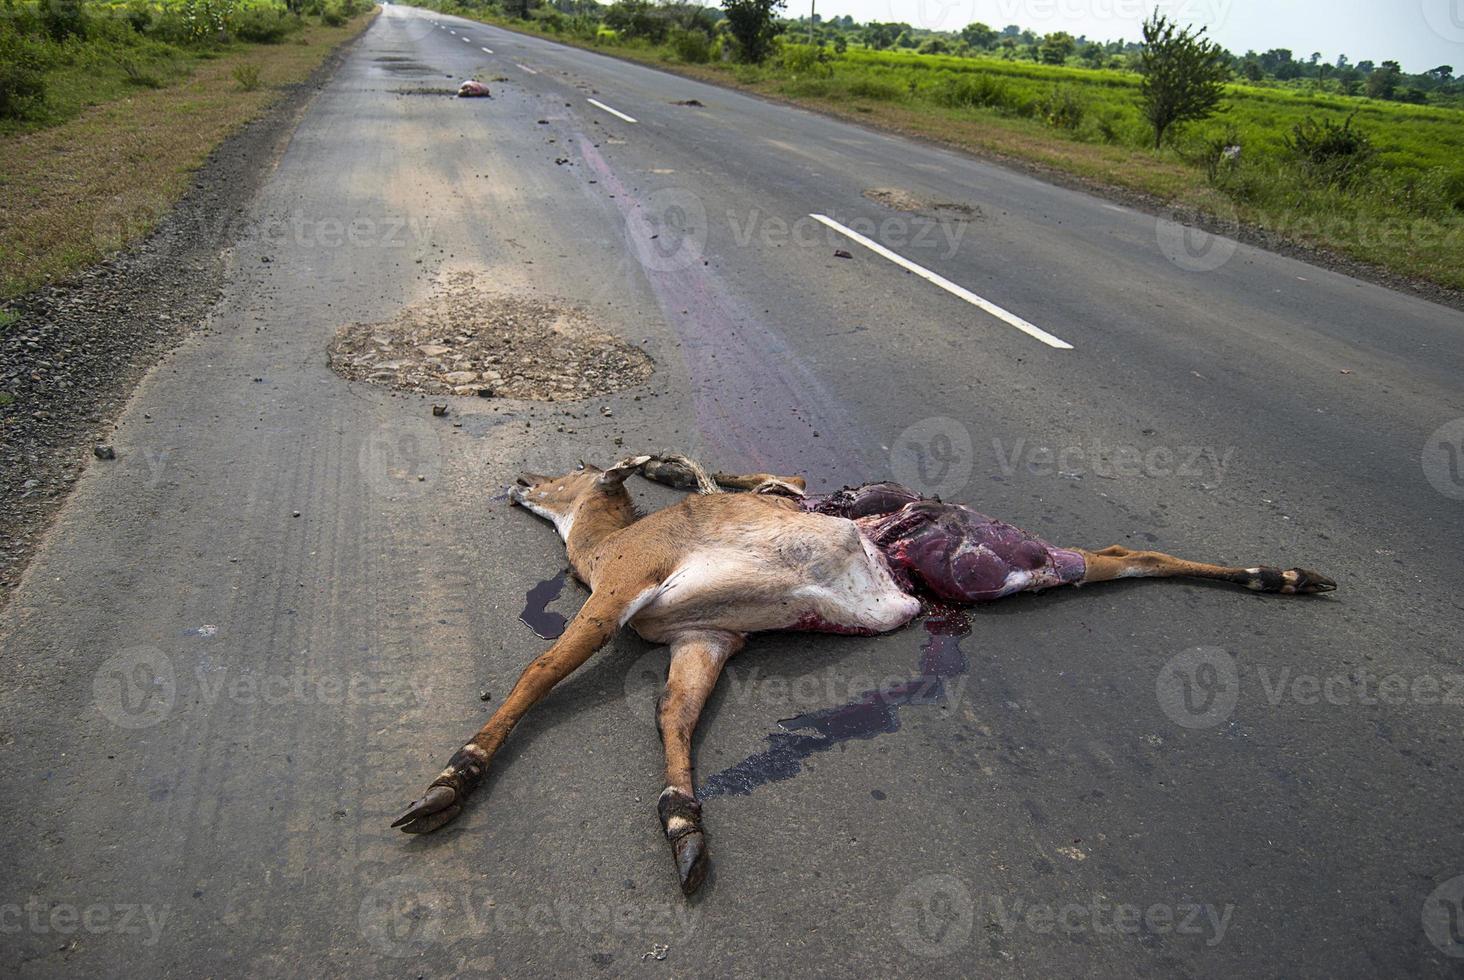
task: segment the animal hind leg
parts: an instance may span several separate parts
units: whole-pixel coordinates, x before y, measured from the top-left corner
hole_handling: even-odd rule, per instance
[[[1077,585],[1126,578],[1188,577],[1230,582],[1256,591],[1286,594],[1309,594],[1333,591],[1337,586],[1333,580],[1316,572],[1301,568],[1281,569],[1269,566],[1257,566],[1246,568],[1230,567],[1184,560],[1161,552],[1132,550],[1116,545],[1097,551],[1077,550],[1084,558],[1086,565],[1085,573]]]
[[[422,797],[414,802],[392,825],[408,833],[431,833],[459,815],[465,798],[483,778],[492,759],[524,714],[558,683],[583,664],[615,634],[629,605],[619,596],[637,594],[640,589],[617,590],[613,593],[593,593],[562,635],[547,651],[527,666],[505,700],[483,728],[452,756],[446,768],[434,779]]]
[[[719,631],[697,631],[681,634],[672,642],[668,680],[658,707],[657,721],[665,751],[667,784],[657,803],[658,816],[672,851],[683,893],[690,896],[702,885],[709,865],[699,801],[695,797],[692,761],[692,739],[699,717],[727,659],[745,644],[742,634]]]

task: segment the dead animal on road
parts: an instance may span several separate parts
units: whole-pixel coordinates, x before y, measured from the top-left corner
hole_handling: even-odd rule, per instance
[[[592,593],[554,645],[530,664],[484,727],[454,754],[423,795],[392,825],[410,833],[433,832],[456,817],[506,739],[527,710],[628,625],[649,642],[670,646],[669,674],[657,713],[665,752],[666,786],[656,807],[685,894],[695,893],[708,871],[706,838],[692,774],[692,736],[700,714],[728,659],[743,648],[750,634],[777,629],[870,635],[898,629],[920,614],[923,599],[962,604],[986,602],[1019,592],[1129,578],[1184,577],[1224,581],[1261,592],[1305,594],[1333,591],[1333,580],[1303,568],[1227,567],[1117,546],[1096,550],[1057,546],[958,504],[929,499],[894,483],[875,483],[814,496],[800,477],[710,475],[684,456],[628,457],[605,471],[588,465],[557,478],[525,472],[510,492],[510,501],[553,523],[565,543],[573,573]],[[624,483],[634,473],[698,493],[646,516],[637,514]]]
[[[462,82],[457,92],[457,96],[461,98],[480,97],[491,97],[490,91],[487,85],[481,82],[470,79]]]

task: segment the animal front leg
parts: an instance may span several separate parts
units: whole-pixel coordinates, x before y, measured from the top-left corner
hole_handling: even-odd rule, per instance
[[[481,782],[493,757],[524,714],[559,682],[583,664],[614,635],[629,604],[621,598],[627,591],[618,589],[604,593],[594,592],[557,642],[523,671],[509,695],[487,723],[471,740],[454,753],[445,769],[431,782],[425,794],[413,803],[392,825],[408,833],[430,833],[458,816],[468,794]]]
[[[695,797],[692,761],[692,738],[701,712],[728,658],[745,644],[742,634],[718,631],[692,631],[680,635],[671,643],[671,658],[666,687],[659,704],[658,725],[665,749],[667,786],[658,800],[658,814],[673,854],[683,893],[690,896],[701,886],[709,867],[699,800]]]

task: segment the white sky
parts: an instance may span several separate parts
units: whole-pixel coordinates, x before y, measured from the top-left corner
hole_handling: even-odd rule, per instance
[[[1351,61],[1397,59],[1406,71],[1416,73],[1444,63],[1454,66],[1456,74],[1464,73],[1464,0],[1172,0],[1157,0],[1161,10],[1185,23],[1208,26],[1212,37],[1237,54],[1249,49],[1290,48],[1299,60],[1318,50],[1329,63],[1344,52]],[[1138,40],[1140,23],[1155,6],[1156,0],[818,0],[818,13],[824,16],[849,15],[860,21],[898,21],[934,30],[956,30],[975,20],[999,29],[1012,23],[1040,34],[1060,30],[1098,40]],[[807,15],[809,0],[789,0],[783,15],[795,17]]]

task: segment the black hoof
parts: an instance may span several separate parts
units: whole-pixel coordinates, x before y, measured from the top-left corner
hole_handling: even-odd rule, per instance
[[[391,824],[392,828],[400,828],[404,833],[421,834],[433,832],[454,819],[463,809],[457,798],[458,794],[451,787],[436,785],[431,787],[423,797],[411,804],[405,812]]]
[[[1334,591],[1337,587],[1335,581],[1314,571],[1298,568],[1294,568],[1282,573],[1288,584],[1281,591],[1293,594],[1316,594]]]
[[[695,831],[683,836],[673,842],[672,847],[683,894],[688,897],[696,893],[704,881],[709,868],[709,863],[703,832]]]

